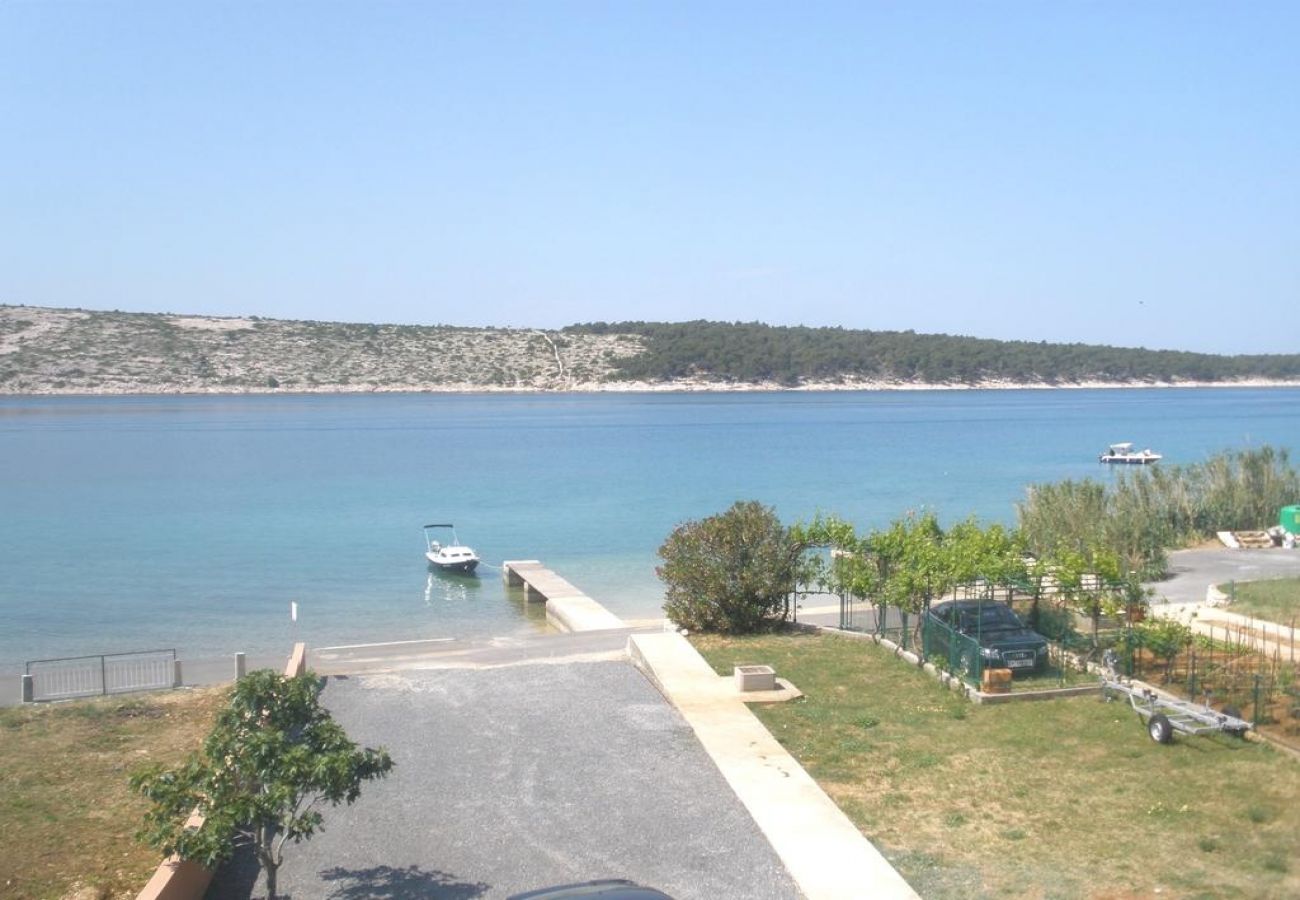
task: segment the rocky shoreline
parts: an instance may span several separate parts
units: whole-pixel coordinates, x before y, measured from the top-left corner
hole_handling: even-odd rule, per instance
[[[1300,387],[1297,381],[1246,380],[1230,382],[1093,382],[1058,384],[993,381],[970,384],[908,383],[881,381],[845,382],[819,382],[792,386],[773,383],[735,383],[695,380],[667,382],[612,381],[575,383],[562,387],[509,386],[467,383],[451,384],[322,385],[276,388],[250,387],[237,389],[219,388],[177,388],[163,384],[102,387],[85,389],[62,388],[16,391],[0,390],[0,397],[47,396],[51,397],[138,396],[340,395],[406,393],[444,394],[725,393],[789,393],[901,391],[1070,390],[1182,389],[1229,388],[1265,389]]]

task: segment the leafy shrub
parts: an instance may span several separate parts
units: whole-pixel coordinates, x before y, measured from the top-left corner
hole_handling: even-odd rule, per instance
[[[795,590],[797,565],[801,548],[771,509],[755,501],[738,502],[724,513],[677,526],[657,552],[664,563],[655,570],[666,586],[665,614],[679,625],[694,630],[750,634],[785,618],[789,595]]]

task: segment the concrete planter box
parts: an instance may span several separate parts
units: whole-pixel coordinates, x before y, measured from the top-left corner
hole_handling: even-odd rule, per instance
[[[764,665],[747,665],[734,667],[734,674],[737,690],[741,692],[762,691],[770,691],[776,689],[774,668]]]

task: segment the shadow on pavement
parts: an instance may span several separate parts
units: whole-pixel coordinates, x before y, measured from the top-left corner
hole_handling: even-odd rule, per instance
[[[468,900],[485,894],[491,885],[458,881],[452,874],[436,871],[426,871],[413,864],[405,868],[382,866],[360,869],[336,867],[319,872],[322,880],[332,884],[328,897],[343,900],[360,900],[365,897],[380,900],[412,900],[416,898],[431,898],[435,900]]]
[[[240,900],[251,897],[261,873],[260,866],[251,847],[243,845],[236,849],[232,856],[218,867],[208,889],[204,895],[204,900]]]

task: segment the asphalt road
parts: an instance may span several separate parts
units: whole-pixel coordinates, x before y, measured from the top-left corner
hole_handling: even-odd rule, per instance
[[[368,783],[356,805],[326,811],[326,830],[308,842],[287,848],[279,886],[282,893],[297,898],[500,898],[526,889],[598,878],[629,878],[658,888],[681,900],[730,897],[785,899],[800,896],[783,867],[680,716],[634,667],[623,661],[578,662],[562,659],[497,667],[400,671],[330,678],[323,699],[354,740],[366,745],[387,745],[397,765],[386,781]],[[262,896],[263,888],[250,867],[233,866],[219,874],[209,898]]]
[[[1164,602],[1183,605],[1204,603],[1208,586],[1235,581],[1240,582],[1300,576],[1300,550],[1287,550],[1279,548],[1259,550],[1235,550],[1226,548],[1180,550],[1169,553],[1170,578],[1148,585],[1156,591],[1155,603]]]

